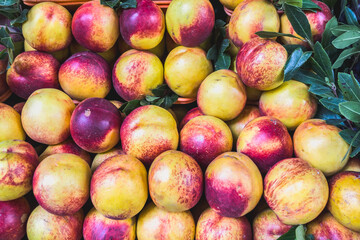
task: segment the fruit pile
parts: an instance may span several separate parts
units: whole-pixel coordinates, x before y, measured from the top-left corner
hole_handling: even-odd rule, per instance
[[[97,0],[66,8],[54,2],[40,2],[29,8],[19,1],[11,0],[1,4],[0,14],[5,16],[4,25],[0,30],[0,231],[0,240],[70,239],[209,240],[335,239],[360,240],[360,161],[357,157],[360,151],[360,85],[354,75],[360,54],[360,26],[352,5],[342,1],[340,14],[335,11],[337,1],[295,0],[270,1],[266,0],[172,0],[168,7],[160,1],[142,0]]]

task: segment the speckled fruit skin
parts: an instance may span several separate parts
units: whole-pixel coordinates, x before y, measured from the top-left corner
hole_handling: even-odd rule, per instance
[[[214,72],[207,76],[201,84],[198,91],[197,98],[197,103],[201,111],[206,115],[217,117],[225,121],[231,120],[235,118],[240,114],[244,107],[247,99],[244,85],[243,84],[236,73],[230,70],[223,69]]]
[[[264,0],[245,0],[238,5],[235,9],[231,17],[229,24],[229,36],[231,40],[236,46],[240,48],[247,42],[251,39],[257,37],[256,32],[261,31],[267,31],[278,32],[280,27],[280,22],[278,14],[275,7],[270,1]]]
[[[329,196],[329,188],[324,174],[318,169],[311,167],[311,165],[304,160],[297,158],[289,158],[281,161],[274,165],[269,171],[265,177],[264,182],[264,197],[269,206],[283,223],[291,225],[305,224],[316,218],[322,211],[325,207]]]
[[[106,160],[107,159],[114,156],[119,155],[123,155],[126,153],[120,148],[113,148],[103,153],[100,153],[95,156],[92,162],[91,167],[92,172],[94,172],[100,164]]]
[[[150,49],[156,47],[160,43],[163,38],[165,30],[165,18],[163,13],[159,6],[150,0],[137,0],[137,7],[135,8],[124,9],[120,13],[119,21],[120,25],[120,30],[122,37],[128,45],[136,49]]]
[[[0,142],[0,201],[7,201],[16,199],[21,197],[28,193],[32,188],[32,180],[34,172],[38,164],[38,157],[36,152],[34,148],[28,143],[24,141],[18,140],[8,140]]]
[[[71,27],[72,17],[68,10],[64,7],[58,4],[51,2],[43,2],[38,4],[37,4],[30,9],[27,15],[27,21],[24,22],[22,26],[22,32],[25,39],[30,46],[35,49],[39,51],[49,52],[53,52],[58,51],[64,49],[70,45],[72,38],[71,31]]]
[[[70,121],[71,115],[75,107],[75,105],[70,97],[60,90],[47,88],[45,89],[39,89],[32,93],[22,109],[21,120],[23,127],[27,135],[32,139],[40,143],[51,145],[60,143],[66,140],[70,135]]]
[[[27,99],[35,90],[43,88],[60,88],[58,77],[58,72],[60,67],[60,63],[50,54],[42,52],[33,51],[29,52],[24,52],[20,54],[15,58],[13,63],[10,68],[7,72],[6,79],[7,83],[11,90],[13,92],[20,97]]]
[[[257,214],[253,221],[253,230],[254,240],[275,240],[277,239],[284,234],[289,231],[292,226],[291,225],[287,225],[281,222],[276,215],[271,209],[267,209]]]
[[[284,80],[284,68],[288,55],[284,47],[280,44],[272,40],[259,38],[254,38],[247,42],[240,50],[236,59],[236,68],[242,82],[249,87],[255,88],[262,91],[271,90],[281,85]]]
[[[315,98],[308,92],[309,87],[303,83],[294,80],[290,80],[285,82],[277,88],[269,91],[263,92],[260,98],[259,103],[259,108],[262,115],[271,116],[280,120],[289,130],[293,130],[303,122],[311,118],[315,115],[317,108],[317,102]]]
[[[70,51],[69,47],[66,48],[58,51],[52,52],[50,54],[61,63],[62,63],[69,57]],[[24,42],[24,51],[38,51],[32,47],[25,41]]]
[[[47,157],[54,154],[63,153],[67,153],[74,154],[80,157],[84,160],[90,165],[92,161],[92,159],[89,153],[82,149],[70,138],[65,141],[61,143],[54,145],[49,145],[42,153],[39,157],[39,161],[41,161]]]
[[[118,110],[112,103],[105,99],[99,98],[88,98],[80,103],[75,109],[71,117],[70,127],[71,135],[77,145],[86,151],[94,153],[99,153],[107,151],[114,147],[119,142],[120,136],[120,128],[122,119]]]
[[[147,173],[143,164],[137,159],[129,155],[117,155],[107,159],[97,168],[92,177],[91,181],[90,194],[93,205],[102,215],[109,218],[122,220],[130,218],[139,213],[144,206],[148,198]]]
[[[0,201],[0,240],[21,240],[24,236],[26,232],[26,222],[28,218],[31,211],[30,206],[27,200],[23,197],[18,199],[9,201]]]
[[[190,209],[196,205],[202,195],[203,189],[203,176],[201,168],[193,158],[186,154],[179,151],[170,150],[161,154],[155,159],[150,168],[148,178],[150,195],[154,203],[161,209],[172,212],[182,212]]]
[[[353,240],[359,240],[360,238],[360,233],[351,230],[340,224],[329,212],[325,212],[313,221],[308,224],[307,225],[307,234],[312,234],[315,238],[317,240],[329,240],[327,239],[340,240],[344,239]]]
[[[116,239],[127,240],[135,240],[136,236],[136,221],[135,217],[123,220],[116,220],[104,217],[103,215],[94,208],[92,208],[85,218],[83,226],[83,236],[85,240],[101,240],[99,239],[106,240]]]
[[[25,140],[26,136],[22,126],[21,121],[20,115],[15,109],[10,106],[6,104],[0,103],[0,141],[16,139],[19,140]]]
[[[305,14],[309,22],[313,39],[314,42],[322,40],[322,36],[325,29],[326,24],[332,17],[331,11],[328,6],[324,3],[316,0],[311,0],[316,4],[323,10],[316,10],[316,12],[308,11],[304,11]],[[281,33],[292,34],[300,38],[303,38],[297,34],[294,30],[286,15],[287,14],[283,14],[280,19],[281,23],[280,31]],[[297,44],[305,46],[309,46],[305,41],[294,38],[286,37],[281,37],[282,42],[285,44]]]
[[[241,132],[237,141],[237,151],[245,154],[250,157],[259,168],[262,173],[266,173],[274,164],[283,159],[292,157],[293,153],[293,145],[291,137],[286,128],[279,120],[272,117],[264,116],[255,119],[248,123]]]
[[[251,159],[244,154],[233,152],[227,152],[220,155],[211,162],[205,172],[205,192],[206,198],[211,208],[220,215],[227,217],[242,217],[256,207],[261,197],[263,192],[263,180],[259,170]]]
[[[204,169],[208,166],[210,162],[223,152],[231,151],[233,142],[232,135],[230,130],[226,123],[219,119],[215,117],[209,116],[200,116],[190,120],[182,129],[180,133],[180,150],[185,153],[189,154],[191,156],[198,162],[200,166]]]
[[[76,213],[72,215],[62,216],[55,215],[48,212],[40,206],[37,206],[32,212],[28,220],[27,227],[27,236],[29,240],[39,240],[37,239],[46,240],[80,240],[82,237],[82,227],[84,216],[82,209]]]
[[[200,48],[191,48],[180,46],[172,50],[168,55],[165,61],[164,68],[164,75],[166,82],[171,89],[173,91],[177,94],[182,97],[191,98],[195,98],[197,94],[198,89],[202,81],[213,71],[213,67],[211,61],[207,59],[205,51]]]
[[[154,54],[147,51],[141,51],[133,49],[122,54],[116,62],[113,69],[112,73],[112,77],[113,85],[116,91],[124,100],[128,101],[138,99],[143,99],[147,95],[152,95],[151,90],[155,88],[163,83],[163,67],[162,63],[158,57]]]
[[[113,47],[117,40],[119,35],[119,24],[118,17],[115,11],[111,8],[100,4],[100,1],[91,1],[82,5],[78,8],[74,14],[72,22],[72,33],[77,42],[83,46],[91,51],[96,52],[103,52],[107,51]]]
[[[170,112],[160,107],[153,105],[146,105],[138,108],[132,111],[125,119],[120,130],[121,141],[124,152],[137,158],[144,163],[145,166],[149,167],[155,158],[160,154],[168,150],[176,150],[179,142],[179,135],[176,122]]]
[[[229,127],[231,131],[233,136],[234,142],[236,144],[238,138],[241,132],[244,128],[246,124],[257,118],[261,116],[258,107],[249,105],[246,105],[240,114],[234,119],[230,121],[226,122]]]
[[[349,154],[343,159],[347,152],[349,145],[342,138],[339,133],[341,130],[335,126],[327,124],[324,120],[316,119],[312,119],[304,122],[298,126],[293,136],[295,156],[307,161],[314,167],[321,170],[326,176],[330,176],[341,170],[346,164],[349,158]]]
[[[196,240],[219,240],[217,239],[226,240],[252,240],[252,235],[251,226],[249,222],[246,217],[234,218],[223,217],[210,208],[207,208],[201,215],[197,223],[196,230]]]
[[[327,207],[336,220],[344,226],[356,232],[360,232],[360,173],[358,172],[347,171],[339,173],[332,177],[329,183],[330,188],[329,201]]]
[[[111,88],[111,72],[110,68],[108,64],[102,57],[95,53],[85,51],[85,52],[76,53],[66,60],[61,66],[59,70],[59,81],[62,89],[72,98],[81,101],[87,98],[96,97],[100,98],[104,98],[109,92]]]
[[[138,218],[137,225],[137,236],[138,240],[156,240],[160,239],[183,240],[193,240],[195,236],[195,223],[190,211],[178,212],[168,212],[157,207],[154,203],[150,202],[145,207],[141,212]]]
[[[231,10],[233,10],[244,0],[220,0],[220,3],[225,7]]]
[[[39,165],[35,171],[33,179],[33,189],[34,195],[40,205],[47,211],[53,214],[60,215],[72,215],[79,211],[89,198],[89,190],[91,174],[90,167],[83,159],[76,155],[65,153],[61,153],[52,155],[44,159]]]
[[[186,115],[185,115],[180,123],[180,124],[179,128],[182,129],[185,125],[188,122],[192,119],[199,116],[203,116],[204,115],[199,108],[200,107],[196,107],[192,109],[187,112]]]
[[[358,158],[350,158],[348,162],[344,168],[343,167],[342,171],[349,171],[360,172],[360,159]]]
[[[215,23],[215,15],[214,10],[210,1],[206,0],[200,0],[196,1],[190,0],[172,0],[166,12],[166,23],[167,31],[175,43],[183,46],[190,47],[194,47],[199,45],[203,42],[210,36]]]

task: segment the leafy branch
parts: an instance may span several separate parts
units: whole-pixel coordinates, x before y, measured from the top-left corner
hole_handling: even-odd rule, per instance
[[[173,92],[171,90],[166,84],[162,84],[157,87],[158,88],[152,89],[152,91],[153,95],[146,95],[144,99],[138,100],[132,100],[125,103],[121,106],[119,110],[125,114],[126,115],[127,115],[133,110],[141,106],[150,105],[156,105],[162,107],[166,109],[170,108],[178,99],[178,95],[177,95]]]
[[[108,6],[116,10],[120,8],[125,9],[132,8],[136,8],[137,6],[137,1],[135,0],[123,0],[125,1],[117,0],[102,0],[99,2],[103,5]]]

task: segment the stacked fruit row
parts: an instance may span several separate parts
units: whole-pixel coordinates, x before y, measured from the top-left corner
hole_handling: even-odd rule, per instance
[[[339,134],[340,129],[314,117],[317,109],[317,100],[310,94],[308,85],[295,80],[284,81],[284,70],[288,54],[283,45],[273,39],[263,39],[254,34],[259,31],[286,29],[293,34],[291,25],[284,14],[280,19],[275,7],[265,0],[247,0],[237,4],[228,26],[228,36],[232,45],[228,50],[235,62],[232,70],[220,69],[208,59],[206,51],[211,43],[215,19],[214,6],[207,0],[173,0],[165,14],[152,0],[137,0],[137,5],[117,12],[95,0],[82,5],[72,14],[59,4],[44,2],[31,8],[22,27],[26,51],[17,56],[6,74],[6,81],[13,93],[26,100],[12,106],[0,102],[0,231],[0,239],[21,239],[26,233],[28,239],[133,239],[275,239],[292,230],[292,226],[307,224],[307,234],[312,234],[317,239],[360,239],[360,160],[349,158],[349,146]],[[325,4],[315,1],[322,9],[307,17],[314,26],[314,39],[318,40],[332,14]],[[158,94],[159,90],[197,102],[187,105],[174,105],[171,97]],[[300,39],[298,44],[309,45]],[[282,42],[288,45],[287,37]]]

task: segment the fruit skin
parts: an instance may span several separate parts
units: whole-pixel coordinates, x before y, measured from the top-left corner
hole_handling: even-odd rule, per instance
[[[281,85],[284,80],[284,69],[288,54],[283,46],[273,40],[258,38],[254,38],[247,42],[240,50],[236,59],[236,68],[242,82],[249,87],[264,91],[271,90]]]
[[[327,23],[332,17],[332,13],[328,6],[324,3],[316,0],[311,0],[316,4],[323,10],[316,10],[316,12],[308,11],[304,11],[305,14],[309,22],[311,30],[311,34],[314,42],[320,41],[321,39]],[[283,14],[280,19],[281,24],[280,31],[281,33],[292,34],[302,39],[304,39],[296,33],[293,28],[289,20],[288,19],[286,14]],[[286,37],[281,37],[282,42],[285,44],[297,44],[305,46],[308,46],[308,43],[302,40],[294,38]]]
[[[264,197],[269,206],[275,213],[282,223],[292,225],[305,224],[316,218],[322,211],[325,207],[328,199],[329,191],[328,185],[324,174],[319,170],[313,167],[307,162],[299,158],[289,158],[281,161],[274,165],[269,171],[265,177],[264,182]]]
[[[346,164],[349,158],[349,154],[343,159],[347,152],[349,146],[342,138],[339,133],[341,130],[335,126],[327,124],[324,120],[316,119],[310,119],[299,125],[294,134],[293,138],[295,155],[300,158],[307,161],[314,167],[321,170],[326,176],[330,176],[341,170]]]
[[[38,164],[38,157],[36,152],[34,148],[28,143],[24,141],[20,140],[8,140],[0,142],[0,171],[1,175],[0,180],[0,201],[7,201],[16,199],[21,197],[28,193],[32,188],[32,180],[34,172]]]
[[[236,144],[238,138],[241,132],[244,128],[246,124],[257,118],[261,116],[258,107],[249,105],[246,105],[239,115],[234,119],[230,121],[226,122],[229,127],[231,131],[233,136],[234,142]]]
[[[21,240],[24,236],[26,232],[26,222],[31,211],[30,206],[27,200],[23,197],[15,200],[7,201],[0,201],[0,240]]]
[[[277,119],[272,117],[264,116],[255,119],[248,123],[241,132],[237,141],[237,151],[245,154],[250,157],[259,168],[262,173],[266,173],[274,164],[283,159],[292,157],[293,153],[293,145],[292,140],[284,124],[283,124]]]
[[[292,226],[291,225],[287,225],[283,223],[279,220],[274,212],[270,209],[265,209],[265,210],[256,215],[256,216],[253,221],[253,228],[254,240],[275,240],[290,230]]]
[[[63,153],[69,153],[74,154],[80,157],[84,160],[90,165],[92,161],[92,159],[89,153],[77,146],[76,143],[70,138],[65,141],[59,144],[53,145],[49,145],[42,153],[39,157],[39,161],[41,161],[47,157],[54,154]]]
[[[32,51],[30,52],[24,52],[20,54],[15,58],[13,63],[10,68],[7,72],[6,79],[7,83],[11,90],[13,92],[20,97],[26,99],[32,94],[35,90],[43,88],[55,88],[60,89],[60,86],[58,78],[58,72],[60,67],[60,63],[50,54],[42,52]]]
[[[271,116],[280,120],[289,130],[293,130],[303,122],[307,120],[312,118],[316,113],[317,107],[317,103],[315,98],[308,92],[309,87],[303,83],[294,80],[290,80],[285,82],[278,87],[272,90],[264,92],[262,94],[259,101],[259,108],[262,115]]]
[[[360,172],[345,171],[337,174],[330,179],[329,184],[330,190],[329,199],[327,207],[330,212],[339,223],[348,228],[356,232],[360,232],[360,204],[359,206],[360,198]]]
[[[100,4],[100,1],[91,1],[82,5],[78,8],[74,14],[71,29],[72,27],[72,33],[77,42],[83,46],[91,51],[96,52],[103,52],[107,51],[113,47],[117,40],[119,35],[119,24],[117,15],[115,11],[111,8]]]
[[[85,52],[76,53],[66,60],[61,66],[59,70],[59,81],[62,89],[72,98],[81,101],[87,98],[96,97],[100,98],[104,98],[109,92],[111,88],[111,72],[110,68],[108,64],[102,57],[95,53],[85,51]]]
[[[244,154],[233,152],[227,152],[220,155],[211,162],[205,172],[205,192],[206,198],[211,208],[220,215],[227,217],[242,217],[256,207],[261,197],[263,192],[263,180],[259,170],[249,157]]]
[[[40,206],[37,206],[32,212],[29,217],[27,225],[27,236],[29,240],[35,240],[39,239],[46,240],[53,240],[57,239],[70,240],[80,240],[82,237],[82,227],[84,216],[83,211],[81,210],[72,215],[62,216],[55,215],[48,212]]]
[[[343,167],[342,171],[349,171],[360,172],[360,159],[358,158],[350,158],[348,162],[344,168]]]
[[[49,52],[53,52],[58,51],[64,49],[70,45],[72,38],[71,31],[71,27],[72,17],[68,10],[62,6],[58,4],[51,2],[43,2],[38,4],[37,4],[30,9],[27,15],[27,21],[24,22],[22,26],[22,32],[25,39],[30,46],[35,49],[39,51]]]
[[[221,120],[215,117],[211,116],[200,116],[190,120],[182,129],[180,133],[180,150],[185,153],[189,154],[191,156],[198,162],[200,166],[204,169],[208,166],[210,162],[223,152],[231,151],[233,142],[232,135],[230,130],[226,124]]]
[[[113,148],[105,152],[97,154],[94,158],[92,162],[91,167],[92,172],[94,172],[100,164],[106,160],[107,159],[114,156],[119,155],[123,155],[126,153],[120,148]]]
[[[169,150],[161,154],[155,159],[150,168],[148,178],[150,195],[154,203],[161,209],[172,212],[182,212],[190,209],[195,206],[200,199],[203,191],[203,176],[201,168],[193,158],[186,154],[179,151]]]
[[[75,105],[70,97],[60,90],[54,89],[46,88],[37,90],[31,94],[29,98],[26,102],[22,110],[21,117],[21,121],[26,134],[32,139],[40,143],[51,145],[60,143],[66,140],[70,135],[70,121],[71,115],[75,107]]]
[[[198,89],[202,81],[213,71],[213,67],[211,61],[207,59],[205,51],[199,48],[188,48],[183,46],[179,46],[172,50],[168,55],[165,61],[164,68],[164,75],[166,82],[171,89],[173,91],[177,94],[182,97],[191,98],[196,98]]]
[[[316,238],[314,239],[323,240],[331,239],[338,240],[344,239],[359,240],[360,238],[360,233],[356,232],[353,231],[340,224],[329,212],[325,212],[313,221],[308,224],[307,225],[307,234],[311,234]]]
[[[142,106],[132,111],[125,119],[121,127],[120,132],[121,141],[124,152],[137,158],[142,161],[145,166],[149,167],[155,158],[160,154],[168,150],[176,150],[178,146],[179,136],[175,119],[168,111],[160,107],[153,105],[149,105],[145,106]]]
[[[130,218],[139,213],[144,206],[148,198],[147,173],[143,164],[137,159],[129,155],[116,155],[105,160],[95,171],[91,179],[90,194],[93,205],[101,214],[108,218],[122,220]]]
[[[195,224],[192,216],[190,211],[178,212],[168,212],[157,207],[154,203],[150,202],[145,207],[141,212],[138,218],[137,225],[137,234],[138,240],[156,240],[160,237],[161,239],[182,240],[193,240],[195,236]]]
[[[186,124],[188,122],[192,119],[198,116],[202,116],[204,115],[199,108],[200,107],[196,107],[192,109],[187,112],[186,115],[185,115],[180,123],[179,129],[182,129]]]
[[[216,240],[220,239],[225,240],[252,240],[252,235],[251,226],[249,222],[246,217],[234,218],[223,217],[210,208],[207,208],[201,215],[197,223],[196,230],[196,240]]]
[[[233,10],[244,0],[220,0],[220,3],[225,7],[231,10]]]
[[[201,111],[206,115],[217,117],[225,121],[231,120],[235,118],[240,114],[244,107],[247,99],[244,85],[243,84],[236,73],[230,70],[223,69],[212,73],[206,77],[200,86],[198,91],[197,98],[197,103]]]
[[[167,9],[166,14],[166,23],[167,31],[175,43],[183,46],[190,47],[195,47],[199,45],[203,42],[210,36],[215,23],[215,15],[213,7],[209,0],[200,0],[196,1],[190,0],[173,0]]]
[[[237,5],[231,17],[229,24],[229,36],[234,45],[240,48],[247,42],[251,39],[257,37],[256,32],[261,31],[267,31],[278,32],[280,27],[280,22],[278,14],[276,9],[273,4],[269,1],[265,0],[246,0]]]
[[[25,140],[26,136],[22,126],[21,121],[20,115],[15,109],[10,106],[6,104],[0,103],[0,141],[16,139],[21,140]]]
[[[72,215],[79,211],[89,198],[89,189],[91,174],[90,167],[83,159],[76,155],[65,153],[61,153],[52,155],[44,159],[39,165],[35,171],[33,179],[33,189],[34,195],[40,205],[47,211],[53,214],[60,215]]]
[[[125,9],[121,11],[119,19],[120,27],[120,31],[123,38],[127,44],[136,49],[150,49],[156,47],[160,43],[163,38],[165,30],[165,18],[163,13],[159,6],[150,0],[137,0],[137,7],[133,8]]]
[[[116,91],[120,97],[127,101],[138,99],[143,99],[147,95],[153,95],[151,90],[155,88],[163,83],[163,67],[162,63],[158,57],[154,54],[147,51],[141,51],[133,49],[122,54],[116,62],[113,69],[112,73],[112,77],[113,85]]]
[[[67,48],[54,52],[50,53],[51,55],[61,63],[65,61],[69,56],[70,51],[68,46]],[[25,41],[24,42],[24,51],[38,51],[32,47]]]
[[[94,153],[99,153],[107,151],[114,147],[119,142],[120,136],[120,128],[122,119],[118,110],[112,103],[105,99],[99,98],[88,98],[80,103],[75,109],[71,117],[70,126],[71,136],[77,145],[86,151]]]
[[[136,221],[135,217],[123,220],[116,220],[104,217],[103,215],[94,208],[92,208],[85,218],[83,226],[83,236],[85,240],[98,239],[112,239],[131,240],[135,240],[136,234]]]

